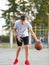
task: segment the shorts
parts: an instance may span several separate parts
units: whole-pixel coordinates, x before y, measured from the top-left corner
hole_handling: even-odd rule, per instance
[[[23,45],[28,45],[29,43],[29,36],[25,37],[22,38],[21,36],[22,42],[20,42],[16,39],[17,40],[17,44],[18,46],[22,46],[23,42],[25,44]]]

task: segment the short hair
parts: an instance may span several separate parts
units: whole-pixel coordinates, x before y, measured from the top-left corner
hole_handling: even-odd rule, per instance
[[[21,15],[21,19],[20,17],[21,20],[25,20],[25,15]]]

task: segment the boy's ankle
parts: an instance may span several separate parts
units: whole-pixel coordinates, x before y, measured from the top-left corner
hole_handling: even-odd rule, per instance
[[[17,58],[14,60],[19,60]]]

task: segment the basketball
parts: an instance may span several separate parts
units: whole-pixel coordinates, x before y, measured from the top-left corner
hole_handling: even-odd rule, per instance
[[[37,50],[41,50],[43,48],[43,44],[41,42],[37,42],[35,45],[35,49]]]

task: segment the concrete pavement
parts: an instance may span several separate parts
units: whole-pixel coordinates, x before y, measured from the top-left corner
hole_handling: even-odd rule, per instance
[[[31,65],[49,65],[49,49],[45,48],[47,49],[44,49],[40,51],[34,50],[36,49],[30,49],[29,54],[29,58]],[[11,48],[13,49],[7,48],[0,48],[0,65],[12,65],[13,61],[15,58],[16,48]],[[24,65],[25,57],[25,50],[23,48],[20,53],[19,60],[19,65]]]

